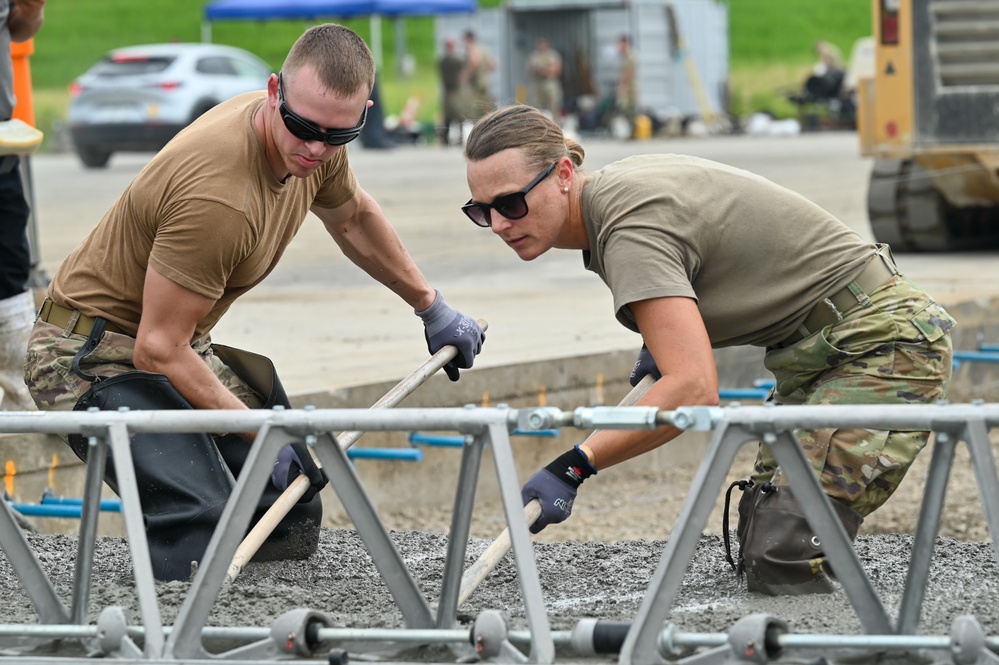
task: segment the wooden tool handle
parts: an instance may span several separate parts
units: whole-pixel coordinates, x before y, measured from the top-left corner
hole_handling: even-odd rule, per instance
[[[300,474],[268,509],[238,547],[227,572],[225,582],[230,583],[237,578],[245,564],[249,562],[262,544],[295,505],[306,493],[310,484],[308,478],[304,474]],[[441,349],[391,389],[370,408],[375,409],[392,407],[400,402],[426,380],[456,357],[458,350],[454,345],[448,345]],[[342,433],[336,437],[341,449],[348,450],[364,432],[358,431]],[[478,322],[483,331],[488,328],[488,323],[480,319]]]
[[[494,569],[511,548],[512,544],[509,529],[507,527],[482,554],[463,574],[460,587],[457,605],[462,605],[478,586]],[[525,520],[530,527],[541,515],[541,503],[536,499],[532,499],[524,508]]]
[[[459,608],[478,586],[494,569],[511,548],[513,544],[507,527],[465,572],[462,577],[457,605]],[[617,406],[634,406],[656,381],[652,375],[646,375],[622,400]],[[541,506],[538,500],[534,499],[527,504],[524,509],[525,520],[530,527],[541,515]],[[587,440],[593,437],[599,430],[588,435]]]

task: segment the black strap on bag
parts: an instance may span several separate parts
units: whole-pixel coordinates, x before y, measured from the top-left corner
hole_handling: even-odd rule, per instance
[[[246,441],[235,433],[215,438],[206,433],[149,433],[131,435],[131,449],[155,577],[159,580],[187,580],[190,575],[190,563],[201,559],[250,449]],[[92,385],[77,402],[75,410],[116,410],[122,407],[139,410],[184,410],[193,408],[163,374],[135,369],[112,376],[101,376],[85,372],[80,366],[99,344],[104,334],[106,321],[98,317],[88,338],[73,359],[72,367],[75,374]],[[274,530],[255,555],[254,560],[304,558],[316,551],[322,519],[322,503],[317,495],[310,501],[297,504]],[[268,362],[257,375],[271,380],[252,389],[263,391],[273,404],[289,405],[287,397],[266,357],[249,354]],[[265,482],[253,522],[260,518],[281,493],[271,483]],[[86,436],[71,434],[68,438],[69,445],[81,460],[87,461],[88,444]],[[106,462],[104,480],[117,492],[113,460],[109,457]]]
[[[753,487],[753,483],[752,479],[744,479],[735,481],[728,487],[725,496],[724,503],[722,532],[725,551],[725,557],[733,571],[739,572],[738,568],[731,554],[731,548],[729,526],[730,499],[733,490],[737,487],[744,492],[748,489]]]
[[[105,331],[106,321],[103,317],[95,317],[93,328],[84,344],[75,355],[72,362],[72,369],[75,374],[85,381],[92,383],[98,383],[104,378],[93,374],[88,374],[82,371],[79,364],[96,349],[102,338]]]

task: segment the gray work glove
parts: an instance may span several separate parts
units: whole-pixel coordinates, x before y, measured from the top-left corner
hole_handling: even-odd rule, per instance
[[[550,524],[559,523],[570,517],[578,488],[586,478],[596,474],[597,470],[589,463],[587,458],[577,445],[554,460],[525,483],[521,491],[522,501],[525,506],[533,499],[537,499],[541,505],[541,514],[530,528],[531,533],[538,533]]]
[[[658,368],[655,360],[647,348],[647,346],[643,344],[630,376],[630,385],[634,387],[647,375],[650,374],[658,381],[661,377],[661,373]]]
[[[325,472],[315,462],[310,453],[306,444],[299,442],[285,445],[281,450],[272,469],[271,479],[275,487],[283,492],[300,474],[304,473],[311,483],[304,496],[300,499],[300,503],[305,503],[309,501],[324,487],[328,484],[328,478]]]
[[[459,381],[459,369],[471,368],[475,357],[480,351],[485,338],[484,332],[476,321],[451,307],[446,303],[440,292],[436,290],[436,297],[433,303],[428,309],[414,312],[423,320],[425,328],[425,336],[431,356],[446,346],[453,345],[457,347],[458,353],[454,360],[444,366],[445,372],[451,381]]]

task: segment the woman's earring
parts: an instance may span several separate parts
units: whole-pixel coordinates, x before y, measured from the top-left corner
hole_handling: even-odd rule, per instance
[[[568,186],[564,186],[562,191],[565,193],[567,193],[569,191],[569,187]]]

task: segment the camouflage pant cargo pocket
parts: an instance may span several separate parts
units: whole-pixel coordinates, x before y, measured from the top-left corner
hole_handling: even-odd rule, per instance
[[[955,323],[948,313],[906,278],[899,276],[846,315],[843,320],[792,346],[768,350],[764,363],[776,377],[775,404],[929,404],[946,397],[951,377],[952,345],[949,333]],[[889,498],[920,451],[925,447],[929,433],[924,431],[852,429],[830,429],[794,432],[826,491],[865,516]],[[769,449],[761,445],[754,472],[754,480],[786,484]]]
[[[91,387],[91,383],[78,376],[72,369],[73,358],[86,342],[87,337],[77,334],[67,335],[62,329],[39,320],[35,325],[27,348],[24,379],[26,384],[38,408],[44,410],[72,410],[78,401]],[[137,369],[133,366],[134,338],[122,334],[105,332],[97,346],[80,361],[80,368],[84,373],[109,378]],[[225,387],[250,408],[260,408],[264,401],[231,369],[212,353],[210,339],[206,337],[193,343],[192,348],[202,358]]]
[[[945,388],[949,386],[953,348],[948,334],[956,324],[952,317],[913,283],[904,277],[898,277],[870,296],[869,301],[850,310],[841,321],[791,346],[769,349],[764,360],[765,367],[774,373],[777,392],[785,403],[807,403],[815,384],[830,380],[839,375],[868,376],[874,379],[904,378],[908,380],[942,382]]]
[[[72,410],[79,399],[89,390],[91,383],[78,376],[72,369],[73,358],[86,342],[86,337],[78,334],[66,335],[62,329],[38,320],[29,339],[24,371],[25,382],[38,408],[44,410]],[[136,369],[131,365],[135,339],[124,334],[105,333],[99,344],[80,364],[81,370],[87,373],[109,378]]]

